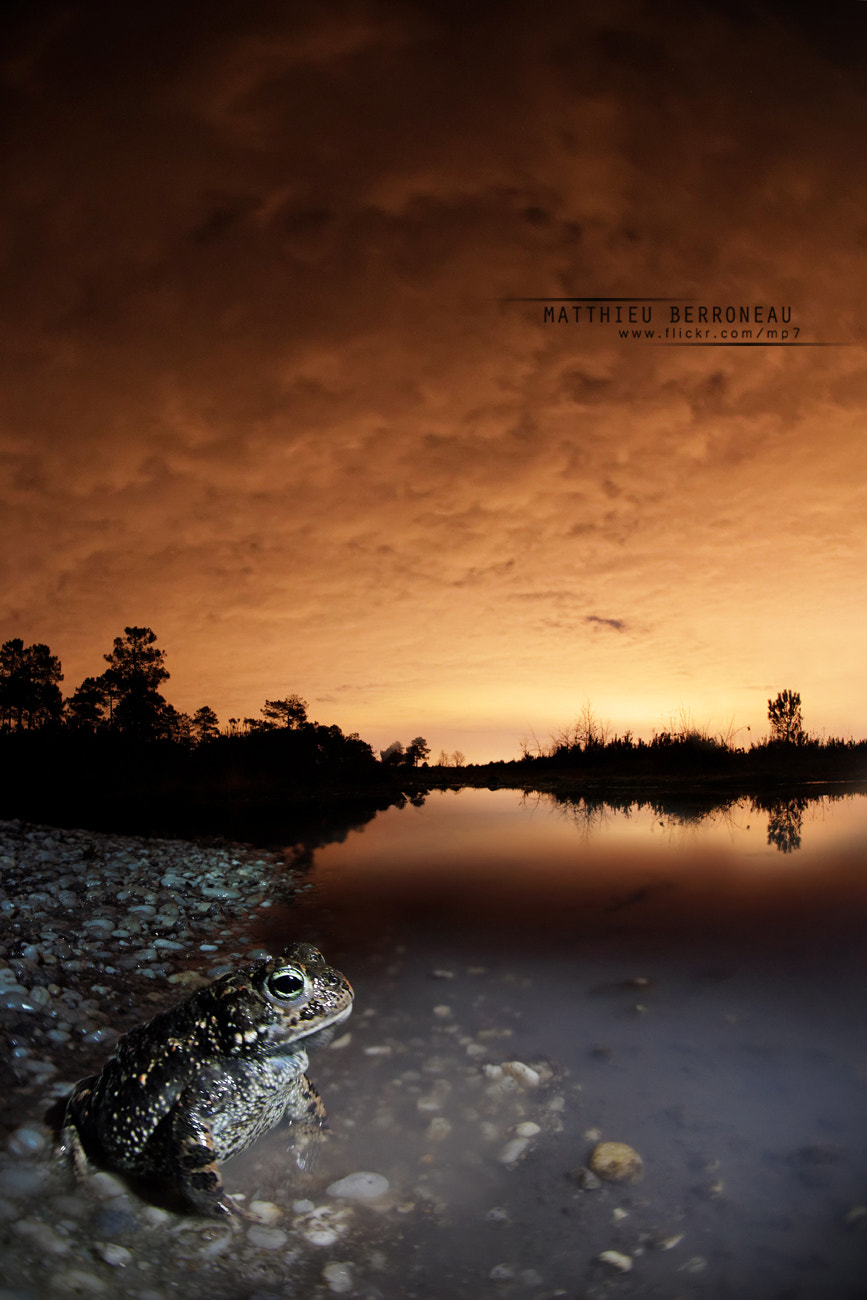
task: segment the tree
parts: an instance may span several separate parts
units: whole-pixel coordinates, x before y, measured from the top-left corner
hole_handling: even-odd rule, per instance
[[[424,737],[416,736],[410,743],[404,752],[404,760],[408,766],[415,766],[424,762],[428,759],[430,752],[430,748]]]
[[[771,739],[788,744],[802,745],[806,739],[802,723],[801,697],[799,693],[788,690],[779,692],[774,700],[768,700],[768,715],[771,728]]]
[[[465,760],[465,756],[463,752],[457,749],[456,748],[451,757],[452,765],[458,768],[463,767]]]
[[[76,689],[72,696],[65,701],[65,711],[68,724],[76,729],[95,733],[108,725],[113,714],[113,705],[116,694],[103,675],[99,677],[88,677]]]
[[[399,766],[403,764],[405,760],[404,755],[404,747],[400,741],[395,740],[384,750],[380,751],[380,757],[383,764],[394,766]]]
[[[176,709],[170,703],[164,703],[159,712],[153,737],[170,741],[176,744],[190,745],[193,741],[193,729],[191,716]]]
[[[5,643],[0,650],[0,727],[5,730],[33,730],[60,720],[63,702],[59,684],[63,676],[59,658],[51,654],[47,645],[37,644],[25,647],[21,638],[16,638]]]
[[[111,725],[117,730],[140,739],[153,739],[163,731],[163,715],[167,705],[158,688],[170,675],[164,664],[165,652],[156,647],[156,635],[150,628],[136,627],[125,627],[123,637],[115,638],[112,652],[103,657],[109,666],[101,678],[116,697],[116,703],[111,699]]]
[[[279,700],[266,700],[260,711],[265,719],[277,725],[292,729],[297,729],[307,721],[307,703],[299,694],[294,694]]]
[[[194,741],[198,744],[215,739],[219,736],[219,722],[217,714],[210,706],[203,705],[192,715],[191,724],[191,731]]]

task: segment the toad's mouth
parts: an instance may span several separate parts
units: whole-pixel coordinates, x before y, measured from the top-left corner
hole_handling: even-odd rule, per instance
[[[303,1022],[292,1024],[274,1025],[269,1028],[269,1037],[282,1044],[287,1040],[303,1042],[304,1047],[324,1045],[331,1041],[338,1026],[344,1022],[351,1014],[353,1007],[352,1000],[346,1006],[339,1008],[329,1017],[317,1016],[315,1021],[306,1026]]]

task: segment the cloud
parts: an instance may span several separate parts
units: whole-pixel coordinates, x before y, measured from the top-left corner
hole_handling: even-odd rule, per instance
[[[627,626],[626,622],[621,619],[615,619],[593,615],[587,615],[584,620],[585,623],[602,627],[606,627],[617,632],[622,632],[626,630]]]

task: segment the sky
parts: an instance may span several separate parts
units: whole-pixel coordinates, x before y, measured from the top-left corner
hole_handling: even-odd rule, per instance
[[[255,715],[265,699],[301,693],[313,718],[360,734],[377,748],[416,736],[473,760],[517,757],[522,739],[566,728],[586,702],[617,730],[650,736],[677,714],[743,743],[767,733],[767,699],[786,687],[801,692],[808,732],[867,736],[865,663],[867,154],[867,3],[580,3],[290,2],[102,4],[73,1],[8,5],[0,35],[0,529],[0,638],[46,643],[63,663],[65,693],[95,673],[125,625],[151,626],[167,654],[166,698],[183,711],[210,704],[222,719]],[[780,335],[754,347],[721,335],[728,306]],[[622,338],[612,317],[630,305],[648,338]],[[675,338],[704,308],[714,337]]]

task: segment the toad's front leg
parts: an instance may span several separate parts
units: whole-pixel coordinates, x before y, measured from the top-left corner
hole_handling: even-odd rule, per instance
[[[178,1188],[188,1202],[201,1214],[210,1217],[251,1218],[225,1192],[211,1125],[199,1112],[178,1107],[172,1115],[171,1130],[172,1164]]]

